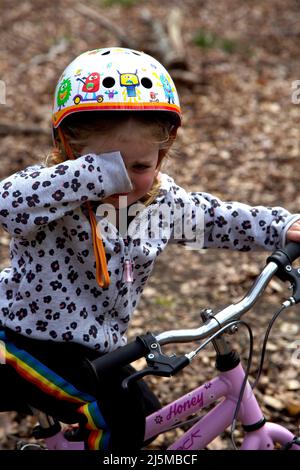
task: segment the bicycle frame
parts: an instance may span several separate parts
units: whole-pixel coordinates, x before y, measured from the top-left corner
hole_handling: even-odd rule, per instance
[[[146,424],[145,440],[167,431],[192,414],[222,398],[222,402],[217,405],[202,417],[195,424],[170,446],[167,450],[199,450],[204,448],[219,435],[232,423],[236,406],[245,374],[242,365],[240,364],[228,372],[221,372],[219,376],[173,402],[165,406],[160,410],[147,417]],[[239,418],[242,424],[247,426],[262,422],[262,427],[246,433],[241,450],[273,450],[275,443],[284,445],[292,441],[295,436],[284,427],[273,423],[263,423],[263,414],[259,406],[249,383],[247,382],[240,409]],[[300,450],[300,446],[292,445],[291,450]]]
[[[218,376],[160,409],[146,418],[145,441],[170,430],[193,414],[223,398],[223,400],[202,417],[187,431],[168,448],[168,450],[200,450],[204,448],[231,425],[234,415],[241,388],[245,375],[242,365],[238,364],[234,369],[226,372],[221,372]],[[269,422],[264,422],[263,414],[248,381],[244,393],[238,418],[244,426],[250,426],[256,423],[261,423],[261,427],[246,433],[240,450],[273,450],[276,443],[283,446],[292,441],[295,436],[283,426]],[[84,442],[69,442],[61,431],[55,435],[45,439],[46,447],[51,450],[84,450]],[[290,450],[300,450],[300,446],[293,444]]]

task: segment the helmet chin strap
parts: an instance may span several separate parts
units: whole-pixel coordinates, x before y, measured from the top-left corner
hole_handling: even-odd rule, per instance
[[[84,203],[88,210],[90,224],[92,233],[93,247],[96,263],[96,278],[98,285],[102,288],[107,288],[110,283],[110,279],[108,271],[106,258],[105,251],[103,243],[101,236],[100,227],[97,228],[97,223],[95,215],[93,210],[89,201]],[[64,134],[62,130],[58,127],[57,129],[59,137],[68,157],[71,161],[74,157],[71,147]]]

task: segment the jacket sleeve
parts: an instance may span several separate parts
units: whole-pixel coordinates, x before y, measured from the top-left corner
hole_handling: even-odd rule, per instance
[[[132,187],[122,158],[119,152],[97,155],[92,154],[83,156],[75,160],[69,160],[51,167],[46,167],[39,165],[32,166],[18,172],[4,180],[0,184],[0,222],[3,228],[13,237],[26,237],[37,230],[42,226],[62,217],[87,201],[99,201],[115,193],[131,191]]]
[[[300,214],[291,214],[285,209],[281,207],[250,206],[239,202],[224,202],[210,194],[202,192],[188,193],[182,190],[177,192],[173,199],[172,205],[174,209],[173,223],[170,241],[196,248],[221,248],[245,251],[265,249],[271,251],[283,246],[286,241],[286,233],[288,229],[296,220],[300,219]]]

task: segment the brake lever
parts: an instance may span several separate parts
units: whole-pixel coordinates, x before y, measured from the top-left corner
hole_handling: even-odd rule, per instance
[[[122,381],[122,387],[124,390],[128,390],[129,386],[131,383],[136,381],[139,380],[147,375],[162,375],[156,371],[152,368],[146,368],[141,371],[139,371],[133,374],[126,378]]]
[[[293,295],[291,298],[293,303],[300,303],[300,268],[295,268],[292,266],[289,258],[284,251],[278,250],[271,255],[271,256],[267,258],[267,262],[274,262],[278,265],[278,269],[275,274],[277,277],[283,281],[289,281],[292,287],[293,291]]]
[[[160,376],[169,377],[174,375],[181,370],[190,363],[190,360],[186,355],[177,357],[176,355],[169,356],[162,354],[159,350],[154,353],[149,354],[146,358],[149,367],[135,373],[124,379],[122,383],[122,387],[127,390],[130,384],[135,381],[138,380],[147,375],[153,375]]]

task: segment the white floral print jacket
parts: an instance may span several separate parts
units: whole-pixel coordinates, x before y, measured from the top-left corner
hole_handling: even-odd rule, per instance
[[[0,185],[0,221],[2,226],[12,237],[10,246],[11,266],[0,272],[0,325],[5,326],[27,337],[64,342],[73,341],[105,353],[126,344],[126,331],[132,315],[158,255],[163,251],[169,242],[192,245],[196,248],[228,248],[245,251],[253,249],[272,250],[285,244],[286,229],[300,216],[291,214],[283,208],[252,207],[236,202],[223,202],[209,194],[201,192],[188,193],[180,187],[167,175],[161,174],[161,190],[153,203],[133,217],[125,235],[118,230],[100,210],[99,220],[112,284],[107,289],[101,289],[96,282],[91,228],[83,203],[88,200],[101,209],[101,201],[110,195],[130,191],[131,185],[120,152],[98,155],[91,154],[50,167],[35,165],[22,170],[2,181]],[[124,276],[125,259],[130,261],[133,271],[132,282],[128,282]]]

